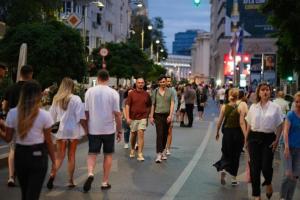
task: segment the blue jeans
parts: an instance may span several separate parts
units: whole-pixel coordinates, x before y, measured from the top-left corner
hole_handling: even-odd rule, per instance
[[[129,143],[130,132],[130,128],[126,121],[126,120],[123,119],[122,122],[122,126],[124,130],[124,141],[125,143]]]
[[[300,148],[290,148],[290,156],[287,160],[284,156],[284,145],[282,145],[281,151],[281,155],[283,162],[284,171],[284,175],[281,186],[281,191],[280,193],[282,198],[286,200],[292,200],[295,190],[297,182],[296,176],[298,178],[300,175]],[[290,177],[285,174],[288,172],[292,173],[292,176],[294,177]]]

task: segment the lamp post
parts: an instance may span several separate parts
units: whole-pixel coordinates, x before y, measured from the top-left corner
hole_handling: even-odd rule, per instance
[[[151,32],[151,36],[150,39],[151,37],[150,51],[150,57],[152,60],[153,56],[153,45],[152,36],[152,32]],[[148,28],[149,31],[151,31],[152,31],[153,27],[152,25],[149,25]]]
[[[156,61],[159,62],[159,47],[160,41],[158,39],[155,41],[157,49],[156,54]]]

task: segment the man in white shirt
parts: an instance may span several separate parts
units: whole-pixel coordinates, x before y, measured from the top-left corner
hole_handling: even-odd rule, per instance
[[[101,189],[105,190],[112,188],[108,181],[111,167],[112,163],[112,153],[114,153],[114,147],[115,131],[117,134],[117,141],[120,142],[122,133],[121,115],[119,103],[119,95],[116,90],[112,89],[107,85],[109,78],[109,73],[105,70],[100,70],[98,74],[97,82],[99,83],[95,87],[89,88],[85,95],[85,104],[86,116],[88,124],[89,153],[87,158],[88,172],[88,178],[85,183],[83,188],[84,192],[88,192],[94,179],[94,170],[96,163],[96,156],[100,153],[102,144],[103,146],[103,152],[104,156],[103,167],[103,175]]]
[[[280,106],[281,110],[283,115],[285,116],[289,110],[289,102],[284,99],[285,94],[284,93],[283,91],[278,91],[277,96],[276,100],[275,98],[273,102]]]
[[[217,93],[217,94],[219,98],[219,103],[221,107],[224,103],[225,95],[225,85],[223,85],[222,88],[219,89]]]

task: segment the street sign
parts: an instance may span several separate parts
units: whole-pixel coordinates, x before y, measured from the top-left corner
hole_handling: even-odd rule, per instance
[[[74,28],[79,25],[79,24],[81,21],[79,17],[74,13],[72,13],[72,15],[71,13],[67,19],[68,24],[69,24]]]
[[[99,52],[99,53],[102,57],[106,57],[108,54],[108,49],[106,48],[101,48]]]

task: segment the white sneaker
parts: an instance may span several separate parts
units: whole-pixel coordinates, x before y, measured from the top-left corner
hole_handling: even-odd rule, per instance
[[[158,153],[155,161],[157,163],[161,163],[162,161],[162,157],[161,153]]]
[[[169,149],[166,149],[166,155],[169,155],[167,156],[171,155],[171,153]]]
[[[232,186],[236,186],[239,185],[239,181],[237,181],[236,177],[232,177],[231,180],[231,184]]]
[[[135,150],[133,149],[130,150],[130,155],[129,156],[130,158],[134,158],[135,156]]]
[[[137,160],[140,161],[144,161],[145,160],[143,156],[143,153],[139,153],[137,157]]]
[[[124,144],[124,149],[128,149],[129,148],[129,144],[127,143]]]
[[[161,159],[163,160],[167,160],[167,156],[165,150],[162,154]]]

